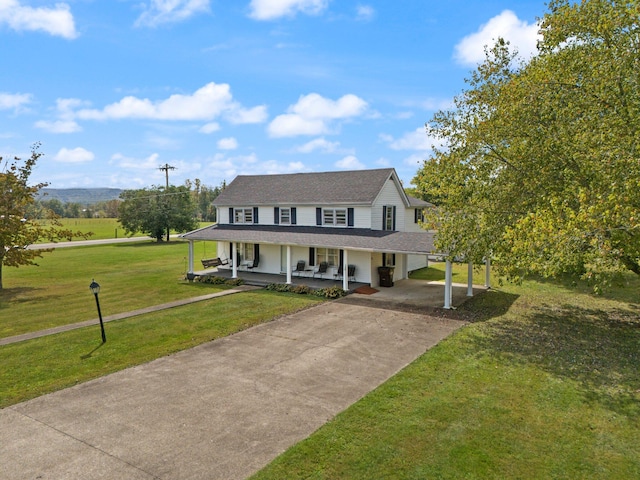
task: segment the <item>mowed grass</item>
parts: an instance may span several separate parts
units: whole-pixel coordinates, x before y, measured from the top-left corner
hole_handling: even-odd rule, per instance
[[[234,294],[167,310],[111,322],[105,324],[107,342],[102,344],[98,325],[0,347],[0,408],[139,364],[222,337],[271,320],[280,315],[293,312],[316,304],[322,301],[318,297],[276,293],[259,290]],[[138,288],[138,294],[144,297],[145,291]]]
[[[63,227],[70,229],[75,232],[78,231],[85,233],[92,233],[89,239],[94,240],[123,238],[127,236],[124,229],[116,218],[61,218],[60,221]],[[209,222],[201,222],[200,227],[212,224]],[[80,240],[80,237],[75,237],[71,240]],[[146,236],[139,233],[133,236]],[[44,224],[48,224],[45,220]]]
[[[640,282],[636,276],[628,276],[626,288],[614,288],[604,296],[593,296],[587,284],[570,287],[554,282],[529,281],[519,286],[493,284],[497,287],[469,301],[460,309],[475,316],[477,321],[459,330],[302,442],[297,444],[252,478],[256,480],[290,478],[323,479],[432,479],[640,479]],[[416,278],[443,279],[443,264],[434,264],[432,269],[415,273]],[[466,266],[456,267],[454,281],[466,282]]]
[[[102,287],[99,296],[102,313],[105,316],[216,291],[212,286],[185,282],[183,278],[187,268],[188,244],[184,242],[157,243],[152,241],[141,242],[84,247],[60,248],[46,254],[38,260],[39,266],[3,267],[3,283],[5,288],[0,291],[0,338],[96,318],[97,314],[95,300],[89,289],[89,285],[94,278]],[[214,243],[195,242],[195,262],[206,255],[215,256]]]

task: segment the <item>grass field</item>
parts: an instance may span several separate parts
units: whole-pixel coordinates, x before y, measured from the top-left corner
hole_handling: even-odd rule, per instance
[[[290,449],[252,479],[256,480],[291,478],[322,479],[348,478],[353,479],[638,479],[640,475],[640,280],[633,275],[625,288],[616,288],[603,296],[594,296],[587,285],[571,288],[552,282],[526,282],[520,287],[505,284],[471,300],[462,309],[477,316],[478,321],[458,331],[302,442]],[[435,263],[434,268],[415,274],[421,278],[443,279],[443,266]],[[465,267],[456,268],[459,278],[464,278]]]
[[[76,231],[80,231],[85,233],[92,232],[93,234],[89,239],[97,240],[100,239],[109,239],[126,237],[125,231],[115,218],[61,218],[60,221],[64,227]],[[210,222],[200,222],[200,228],[210,224]],[[134,236],[142,236],[142,234],[138,234]],[[81,238],[75,238],[72,240],[78,240]]]
[[[189,297],[212,291],[212,287],[196,283],[190,284],[182,279],[187,269],[188,243],[178,241],[159,244],[150,240],[134,243],[68,248],[59,248],[39,259],[39,266],[3,267],[4,290],[0,290],[0,338],[90,319],[97,317],[95,301],[88,287],[93,278],[101,285],[100,300],[103,315],[109,315]],[[215,245],[211,242],[195,242],[195,260],[215,254]]]

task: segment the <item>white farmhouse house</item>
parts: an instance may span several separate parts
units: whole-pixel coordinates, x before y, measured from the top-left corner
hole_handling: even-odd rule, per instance
[[[218,255],[226,265],[218,267],[231,269],[235,278],[243,268],[255,272],[285,275],[287,283],[291,283],[292,275],[342,279],[343,289],[348,290],[349,280],[377,287],[386,282],[407,278],[409,271],[427,266],[427,255],[434,253],[434,233],[424,230],[420,224],[424,209],[432,205],[406,195],[394,168],[368,170],[268,175],[244,175],[236,177],[213,202],[217,210],[217,224],[181,235],[190,242],[188,273],[194,273],[193,241],[216,241]],[[393,267],[385,271],[393,277],[388,279],[380,275],[378,267]],[[347,275],[343,275],[343,265],[347,267]]]

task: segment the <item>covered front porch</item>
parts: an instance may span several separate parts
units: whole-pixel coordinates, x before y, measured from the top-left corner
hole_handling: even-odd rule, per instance
[[[238,270],[236,278],[242,279],[246,285],[263,286],[274,284],[283,284],[287,283],[287,277],[286,273],[278,274]],[[336,286],[342,288],[343,286],[343,281],[342,277],[337,278],[332,275],[321,278],[314,278],[310,275],[292,275],[290,284],[294,286],[305,285],[313,289],[319,289]],[[224,268],[215,268],[193,272],[197,276],[211,275],[229,279],[234,278],[232,269]],[[360,287],[370,285],[367,283],[350,281],[348,284],[349,291],[353,291]]]

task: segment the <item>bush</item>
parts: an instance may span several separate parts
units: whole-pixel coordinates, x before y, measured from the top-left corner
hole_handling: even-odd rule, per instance
[[[312,294],[318,297],[330,299],[335,299],[343,297],[348,293],[341,288],[336,286],[315,290],[305,285],[294,286],[285,284],[278,284],[274,283],[266,286],[265,288],[270,291],[294,293],[299,294]]]
[[[244,280],[239,278],[235,279],[228,279],[224,277],[205,275],[199,276],[194,279],[196,282],[208,284],[219,285],[238,286],[244,284]]]
[[[335,299],[343,297],[348,293],[341,288],[336,286],[326,287],[328,288],[319,289],[313,292],[315,296],[331,299]]]

